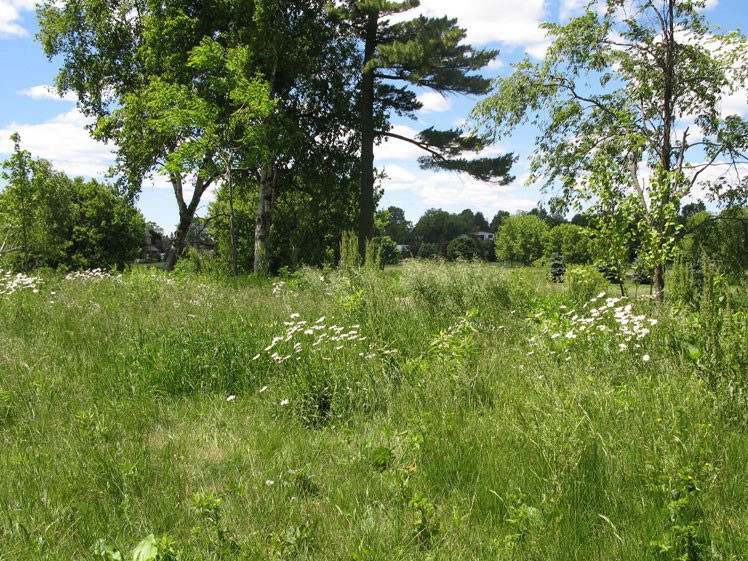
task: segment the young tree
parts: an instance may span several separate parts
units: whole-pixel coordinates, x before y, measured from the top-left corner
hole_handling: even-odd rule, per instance
[[[3,215],[0,219],[3,226],[3,239],[0,243],[0,256],[15,251],[20,251],[22,256],[22,271],[28,272],[30,264],[30,255],[34,226],[37,222],[37,216],[33,186],[33,162],[28,151],[21,149],[20,143],[21,139],[19,133],[15,133],[10,137],[14,144],[14,150],[9,159],[2,164],[3,171],[0,176],[7,181],[7,186],[2,193],[2,205]]]
[[[466,34],[453,19],[420,17],[392,24],[389,17],[417,7],[419,0],[345,0],[336,13],[349,23],[363,50],[360,87],[361,182],[359,208],[359,250],[364,256],[366,241],[372,238],[374,231],[375,198],[374,145],[385,139],[396,139],[414,144],[426,152],[419,162],[423,168],[466,172],[482,180],[494,180],[505,183],[512,179],[508,174],[514,158],[511,154],[495,158],[465,159],[462,154],[468,151],[478,152],[487,145],[485,138],[466,134],[459,129],[441,131],[429,127],[412,139],[390,131],[389,116],[393,113],[403,116],[411,116],[422,107],[412,87],[427,88],[446,95],[454,93],[481,94],[488,90],[489,81],[473,72],[485,66],[498,54],[494,51],[480,50],[462,44]]]
[[[518,214],[506,218],[499,229],[495,242],[496,255],[499,260],[517,261],[528,266],[543,256],[545,238],[549,229],[546,223],[535,215],[525,214]]]
[[[748,189],[748,180],[726,173],[747,162],[748,122],[735,115],[723,116],[719,101],[745,86],[748,60],[745,38],[737,32],[721,34],[710,28],[702,15],[704,0],[591,0],[585,13],[565,25],[544,24],[553,42],[543,63],[533,63],[528,59],[516,65],[514,74],[496,81],[494,93],[475,108],[474,117],[496,137],[529,120],[542,129],[532,161],[532,182],[541,179],[549,186],[560,185],[566,199],[579,203],[594,201],[601,191],[591,176],[594,169],[604,169],[614,180],[611,189],[602,189],[619,200],[630,199],[643,240],[641,256],[654,268],[654,294],[662,301],[664,285],[664,266],[674,246],[679,206],[684,197],[702,192],[714,199],[729,202],[744,200]]]

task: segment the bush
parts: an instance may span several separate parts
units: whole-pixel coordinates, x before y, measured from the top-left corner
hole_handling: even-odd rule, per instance
[[[394,241],[388,236],[380,236],[372,238],[371,242],[373,247],[378,253],[381,265],[390,265],[399,263],[401,256]]]
[[[418,253],[418,258],[432,258],[438,256],[438,248],[436,244],[430,243],[423,243],[420,247]]]
[[[460,259],[471,260],[479,256],[479,247],[476,239],[468,236],[460,236],[450,242],[447,248],[447,255],[448,259],[453,260]]]
[[[574,302],[578,304],[586,303],[600,292],[604,292],[607,288],[609,283],[596,268],[589,266],[573,266],[568,269],[566,275],[566,281],[568,288],[568,293]]]

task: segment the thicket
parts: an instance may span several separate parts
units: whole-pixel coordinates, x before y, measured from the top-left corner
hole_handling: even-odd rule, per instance
[[[62,270],[123,267],[131,265],[142,249],[145,232],[145,222],[141,213],[112,186],[94,180],[72,179],[61,172],[54,170],[50,162],[34,158],[20,147],[20,137],[14,135],[15,151],[3,164],[2,178],[5,184],[0,191],[0,265],[15,271],[28,271],[41,268],[53,268]]]

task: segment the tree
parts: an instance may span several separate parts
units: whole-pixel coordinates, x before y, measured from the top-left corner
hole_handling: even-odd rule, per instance
[[[494,216],[489,226],[489,231],[496,233],[499,229],[505,219],[509,217],[511,214],[509,211],[499,210]]]
[[[59,171],[55,171],[48,161],[34,158],[20,147],[20,139],[15,135],[16,151],[3,166],[11,172],[3,174],[9,185],[0,193],[0,233],[5,231],[3,261],[14,269],[27,270],[38,267],[62,267],[75,269],[123,267],[130,264],[141,250],[146,223],[139,211],[113,187],[93,180],[85,181],[81,178],[71,179]]]
[[[742,281],[748,268],[748,208],[743,207],[725,209],[718,215],[713,215],[705,211],[694,214],[687,219],[683,233],[678,245],[679,251],[693,263],[701,263],[704,254],[719,266],[720,270],[736,281]]]
[[[179,223],[166,265],[171,270],[184,247],[188,230],[204,193],[226,174],[219,149],[237,144],[257,158],[257,127],[272,110],[267,82],[256,75],[250,40],[255,38],[254,10],[237,2],[219,5],[195,4],[173,0],[159,3],[130,0],[105,4],[94,0],[59,3],[50,0],[38,7],[39,37],[49,59],[60,56],[62,65],[56,81],[60,93],[71,91],[77,95],[79,109],[97,120],[91,131],[96,138],[113,142],[117,149],[117,167],[122,187],[134,199],[145,178],[156,171],[167,177],[172,186],[179,210]]]
[[[474,220],[475,229],[479,231],[489,231],[489,224],[484,216],[482,212],[478,211],[480,212],[475,213]]]
[[[385,221],[384,234],[388,236],[397,244],[405,244],[410,240],[413,227],[412,223],[406,220],[403,209],[393,206],[391,206],[380,212]]]
[[[350,132],[356,128],[358,117],[356,105],[355,73],[361,65],[353,40],[341,30],[336,18],[330,17],[327,0],[261,0],[257,9],[254,52],[258,53],[256,64],[258,70],[270,85],[270,92],[275,104],[274,113],[265,121],[267,153],[251,179],[259,190],[254,240],[254,272],[266,271],[276,259],[272,241],[280,242],[288,249],[287,239],[294,235],[288,231],[273,232],[276,208],[282,199],[293,205],[314,196],[344,207],[335,211],[338,215],[347,213],[349,184],[352,179],[358,179],[360,162],[355,156],[360,150],[360,137]],[[347,220],[333,223],[338,240],[347,225]],[[315,207],[331,211],[331,204],[315,201]],[[308,243],[304,242],[291,244],[297,248]]]
[[[22,271],[28,272],[30,264],[30,248],[33,235],[32,231],[36,222],[34,192],[32,184],[33,174],[33,163],[29,152],[20,147],[21,138],[17,132],[10,137],[14,144],[14,151],[8,160],[3,163],[2,168],[7,171],[2,172],[2,178],[8,182],[8,186],[3,193],[3,206],[5,211],[3,217],[4,229],[2,245],[0,249],[0,255],[13,251],[22,251]],[[11,245],[7,245],[10,239]]]
[[[477,240],[472,237],[463,235],[452,240],[447,247],[447,255],[448,259],[453,260],[460,259],[471,260],[479,256],[479,249]]]
[[[554,254],[558,254],[566,264],[578,264],[582,265],[592,263],[594,252],[593,244],[590,238],[590,233],[587,229],[571,224],[561,224],[551,228],[546,236],[544,246],[544,254],[548,259]]]
[[[517,261],[526,265],[530,265],[535,261],[543,256],[545,237],[549,229],[546,223],[536,216],[528,214],[518,214],[505,219],[499,230],[495,241],[496,255],[499,260]]]
[[[544,24],[553,41],[542,64],[526,59],[516,66],[513,75],[495,80],[494,93],[475,108],[473,116],[497,137],[530,120],[541,128],[531,166],[531,181],[544,180],[546,187],[560,186],[563,196],[579,205],[603,196],[631,200],[642,240],[640,257],[654,268],[654,294],[659,301],[663,299],[665,261],[670,257],[676,239],[677,215],[682,199],[702,189],[713,199],[731,203],[746,199],[748,180],[726,174],[747,161],[748,123],[736,115],[722,116],[719,100],[745,86],[748,58],[745,38],[737,32],[721,34],[710,28],[701,14],[704,0],[591,0],[585,13],[565,25]],[[601,190],[594,180],[600,179],[607,185]],[[592,172],[602,170],[606,178]]]
[[[456,215],[440,209],[427,209],[416,224],[413,230],[413,235],[422,242],[438,244],[443,242],[447,242],[462,234],[468,233],[471,229]]]
[[[422,106],[411,87],[424,88],[444,94],[481,94],[487,91],[490,82],[473,72],[485,66],[498,54],[494,51],[480,50],[462,44],[466,32],[458,27],[455,19],[419,17],[393,24],[387,17],[418,7],[418,0],[346,0],[336,14],[348,23],[354,36],[360,40],[363,51],[360,85],[361,182],[359,208],[359,252],[364,256],[366,241],[373,237],[375,208],[374,201],[374,145],[384,139],[396,139],[414,144],[426,152],[419,162],[423,168],[466,172],[482,180],[494,180],[505,183],[512,179],[508,174],[514,158],[511,154],[494,158],[465,159],[462,155],[466,151],[478,152],[487,145],[485,138],[466,134],[461,129],[439,130],[428,128],[412,139],[390,131],[389,115],[412,116]]]

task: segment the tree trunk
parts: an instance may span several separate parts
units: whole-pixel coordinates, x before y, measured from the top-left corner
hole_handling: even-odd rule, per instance
[[[165,267],[165,271],[172,271],[186,246],[186,240],[189,229],[191,225],[193,216],[191,215],[184,214],[180,212],[180,219],[179,224],[175,233],[175,237],[169,251]]]
[[[230,234],[232,269],[233,276],[237,276],[238,272],[237,261],[236,233],[235,228],[235,219],[233,201],[233,186],[230,162],[227,168],[227,180],[229,192],[229,212]]]
[[[374,143],[375,139],[374,124],[374,96],[375,76],[374,69],[369,66],[370,62],[373,58],[376,46],[378,21],[379,14],[375,11],[369,14],[366,25],[366,34],[364,58],[364,69],[362,78],[361,105],[361,139],[362,143],[360,196],[359,201],[359,223],[358,240],[360,257],[365,260],[366,244],[374,235]]]
[[[664,300],[665,276],[665,269],[664,264],[659,264],[654,267],[653,284],[653,294],[655,299],[658,303],[662,303]]]
[[[202,196],[215,179],[211,178],[205,180],[199,177],[197,178],[192,198],[188,206],[184,201],[182,179],[180,175],[172,175],[171,180],[172,184],[178,204],[180,220],[175,234],[175,238],[169,252],[165,266],[165,271],[172,271],[186,246],[186,242],[188,233]]]
[[[272,163],[267,163],[260,172],[259,193],[259,197],[256,217],[254,247],[254,270],[255,274],[265,274],[269,272],[270,244],[270,230],[272,223],[273,211],[275,195],[275,171]]]

